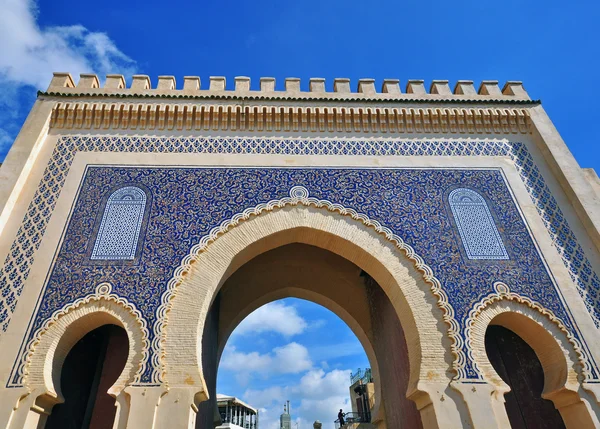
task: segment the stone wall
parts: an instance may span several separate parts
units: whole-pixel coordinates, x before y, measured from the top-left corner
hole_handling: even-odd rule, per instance
[[[213,302],[208,313],[202,335],[202,365],[204,372],[209,395],[209,400],[201,402],[198,406],[198,412],[195,427],[199,429],[211,428],[220,423],[220,417],[216,401],[217,389],[216,390],[218,363],[218,348],[219,344],[218,337],[218,332],[220,304],[220,298],[218,295]]]
[[[381,390],[385,400],[383,404],[385,411],[386,428],[409,429],[422,429],[420,413],[415,403],[407,398],[410,372],[406,340],[401,326],[393,308],[385,293],[377,283],[365,273],[365,284],[369,298],[370,310],[374,336],[374,346],[377,355],[383,357],[379,362],[381,373],[386,375],[381,380]]]

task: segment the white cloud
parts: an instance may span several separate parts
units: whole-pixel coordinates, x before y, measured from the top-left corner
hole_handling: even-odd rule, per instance
[[[77,77],[79,73],[92,72],[104,74],[109,72],[129,74],[133,71],[134,61],[118,49],[114,43],[105,33],[88,31],[83,25],[61,26],[40,28],[36,21],[35,3],[30,0],[2,0],[2,11],[0,18],[0,78],[21,85],[28,85],[43,89],[49,82],[54,71],[69,71]]]
[[[239,335],[251,333],[276,332],[287,337],[300,334],[308,328],[308,323],[298,313],[295,307],[287,305],[281,302],[272,302],[261,307],[253,312],[242,321],[234,331],[234,335]]]
[[[244,353],[236,350],[235,346],[227,346],[224,351],[219,367],[223,369],[233,371],[240,385],[247,385],[253,374],[258,374],[264,377],[271,375],[282,374],[297,374],[312,368],[312,365],[307,348],[297,343],[293,342],[281,347],[274,348],[271,353],[265,354],[261,354],[257,352]]]
[[[268,412],[267,408],[273,405],[274,403],[282,401],[282,398],[286,398],[286,389],[279,386],[272,386],[262,390],[256,390],[250,389],[246,390],[244,394],[244,398],[251,399],[253,407],[258,408],[265,411],[263,412]]]
[[[306,419],[307,423],[298,425],[301,426],[312,427],[312,423],[316,420],[323,422],[323,429],[334,429],[334,422],[337,417],[338,412],[341,408],[345,412],[351,412],[352,408],[350,403],[350,399],[348,393],[344,396],[334,396],[318,400],[307,398],[301,400],[301,405],[298,413],[301,419]]]
[[[327,323],[326,320],[320,319],[312,321],[309,325],[309,329],[313,330],[317,330],[325,327]]]
[[[322,369],[316,369],[310,371],[302,377],[298,386],[299,391],[309,391],[314,393],[310,396],[315,399],[321,399],[336,396],[347,396],[349,391],[349,383],[351,372],[350,370],[333,370],[329,372],[326,372]]]
[[[279,429],[279,416],[283,411],[282,407],[285,400],[290,399],[293,421],[299,423],[299,427],[310,428],[315,420],[321,420],[324,429],[333,429],[335,419],[340,408],[349,413],[351,409],[349,394],[349,386],[350,370],[335,370],[328,372],[318,369],[314,369],[307,372],[296,385],[283,387],[277,386],[272,386],[262,390],[250,389],[246,390],[243,397],[248,403],[260,409],[260,424],[262,429]]]
[[[273,350],[275,355],[273,369],[280,373],[292,373],[296,374],[309,369],[313,366],[308,351],[305,346],[292,342],[282,347],[278,347]]]
[[[16,136],[25,113],[20,111],[22,101],[24,110],[32,103],[35,95],[32,89],[46,89],[55,71],[68,71],[76,78],[82,73],[96,73],[102,76],[108,73],[118,73],[130,75],[134,72],[135,62],[120,50],[106,33],[90,31],[81,25],[59,26],[42,28],[38,25],[36,3],[32,0],[0,0],[0,154],[5,152]],[[24,101],[31,99],[30,104]]]
[[[260,354],[257,352],[245,353],[236,351],[235,346],[227,347],[224,352],[221,360],[220,367],[224,369],[228,369],[237,372],[264,372],[270,368],[273,359],[271,355],[265,354]]]

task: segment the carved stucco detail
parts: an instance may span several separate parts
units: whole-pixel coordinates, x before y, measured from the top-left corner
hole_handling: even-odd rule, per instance
[[[251,106],[187,103],[183,104],[145,103],[127,103],[79,102],[59,101],[52,112],[50,127],[54,129],[173,130],[217,130],[278,132],[284,131],[324,132],[401,133],[450,133],[455,134],[476,133],[502,133],[531,134],[531,122],[528,109],[512,108],[435,107],[431,108],[409,107],[341,107],[335,106],[311,107],[259,105]]]

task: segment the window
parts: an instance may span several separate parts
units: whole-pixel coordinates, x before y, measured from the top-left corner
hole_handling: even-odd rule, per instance
[[[94,260],[134,260],[146,205],[146,193],[138,187],[128,186],[115,191],[108,199],[91,257]]]
[[[505,260],[509,258],[493,218],[486,202],[482,196],[476,192],[472,190],[464,188],[460,188],[452,191],[449,196],[449,204],[468,258],[478,260]]]

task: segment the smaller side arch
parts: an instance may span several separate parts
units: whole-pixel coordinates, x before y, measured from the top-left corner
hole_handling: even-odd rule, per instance
[[[486,356],[484,340],[487,327],[491,324],[501,325],[511,330],[521,337],[536,351],[544,368],[544,372],[551,371],[553,366],[559,364],[568,367],[561,371],[562,375],[546,387],[545,392],[552,385],[578,384],[588,377],[587,362],[577,341],[560,320],[549,310],[536,303],[528,298],[512,292],[506,284],[498,282],[493,285],[496,292],[485,298],[470,311],[465,328],[467,348],[477,370],[483,376],[495,373],[489,364]]]
[[[530,299],[511,292],[506,284],[499,282],[494,284],[495,293],[483,299],[470,313],[466,325],[466,341],[470,356],[482,380],[493,386],[495,399],[504,402],[503,395],[510,391],[510,387],[500,377],[489,360],[485,346],[485,337],[488,326],[498,325],[508,329],[523,339],[535,352],[542,366],[544,377],[544,385],[542,397],[552,401],[561,414],[567,428],[595,427],[597,423],[597,405],[584,390],[581,383],[588,377],[587,362],[578,342],[557,317],[550,311]]]
[[[131,303],[115,294],[111,293],[113,287],[108,283],[103,283],[97,286],[95,293],[69,304],[49,318],[37,332],[28,347],[23,370],[23,385],[31,392],[36,392],[51,404],[63,401],[60,390],[60,377],[63,363],[70,350],[84,335],[101,326],[108,324],[118,325],[126,331],[129,342],[128,358],[123,371],[108,392],[115,397],[119,395],[127,385],[138,381],[147,363],[148,357],[148,330],[141,314]]]

